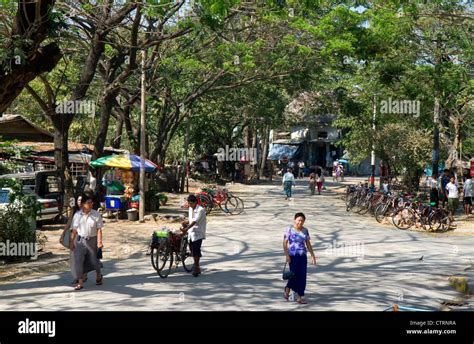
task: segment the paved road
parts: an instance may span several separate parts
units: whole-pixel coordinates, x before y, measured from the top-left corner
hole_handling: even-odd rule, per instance
[[[279,185],[256,185],[243,188],[240,194],[246,201],[246,212],[239,216],[216,215],[208,217],[208,239],[204,242],[203,275],[195,279],[180,268],[163,280],[152,269],[148,256],[141,252],[125,260],[105,260],[105,284],[99,287],[90,281],[84,290],[77,292],[72,290],[70,273],[66,272],[0,286],[0,310],[259,310],[295,310],[380,311],[394,302],[405,306],[437,310],[441,301],[456,299],[460,295],[448,286],[447,277],[470,266],[474,257],[474,236],[454,236],[405,231],[379,225],[372,219],[346,213],[342,203],[332,193],[311,197],[303,186],[297,187],[293,202],[285,201]],[[283,260],[281,245],[285,227],[291,223],[296,211],[303,211],[307,216],[306,225],[309,229],[319,265],[309,267],[307,294],[308,305],[302,305],[285,301],[282,296],[284,283],[281,279]]]

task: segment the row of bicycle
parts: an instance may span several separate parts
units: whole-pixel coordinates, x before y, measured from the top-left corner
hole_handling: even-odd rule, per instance
[[[227,214],[234,215],[241,214],[244,210],[244,203],[242,199],[236,196],[224,188],[212,187],[206,187],[201,189],[199,193],[195,194],[198,200],[198,204],[202,206],[205,210],[208,215],[212,210],[217,209],[222,211]],[[188,204],[186,198],[183,203],[183,208],[188,208]]]
[[[412,227],[420,228],[429,231],[445,231],[449,229],[452,221],[446,208],[437,207],[432,203],[426,203],[426,197],[422,195],[417,196],[401,193],[394,194],[381,192],[361,185],[351,185],[346,188],[345,198],[346,206],[346,210],[363,215],[370,214],[374,216],[378,223],[382,223],[385,219],[391,221],[395,227],[402,230],[406,230]]]

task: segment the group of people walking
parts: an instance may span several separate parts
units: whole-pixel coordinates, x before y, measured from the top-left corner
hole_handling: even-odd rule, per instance
[[[312,172],[309,177],[309,181],[308,188],[310,191],[311,195],[314,195],[317,187],[318,195],[320,195],[323,188],[323,183],[324,185],[325,180],[324,176],[322,172],[316,173]],[[292,197],[292,187],[296,186],[295,177],[291,168],[288,168],[287,172],[283,175],[282,182],[283,187],[285,195],[285,199],[288,199]]]
[[[92,192],[85,191],[82,195],[78,197],[75,205],[73,208],[73,216],[70,217],[60,238],[60,243],[70,250],[70,269],[74,279],[73,283],[76,291],[82,290],[88,278],[88,272],[96,271],[96,285],[103,285],[103,276],[101,272],[103,265],[101,261],[102,257],[103,241],[103,230],[104,226],[101,213],[95,208]],[[200,263],[202,242],[206,236],[206,214],[204,208],[199,205],[196,196],[190,195],[188,199],[189,207],[189,217],[187,221],[183,222],[180,229],[183,234],[188,234],[189,241],[189,245],[194,261],[193,276],[197,277],[201,274]]]

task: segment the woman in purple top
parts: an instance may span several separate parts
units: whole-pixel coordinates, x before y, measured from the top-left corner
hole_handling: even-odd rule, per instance
[[[306,285],[307,269],[307,251],[310,252],[312,263],[316,266],[316,259],[312,247],[308,230],[303,225],[305,221],[305,214],[301,213],[295,213],[294,224],[288,228],[284,236],[283,247],[286,258],[286,260],[290,267],[290,271],[294,273],[294,277],[288,280],[288,282],[285,288],[284,297],[288,300],[291,289],[298,294],[297,302],[301,304],[305,304],[304,295]]]

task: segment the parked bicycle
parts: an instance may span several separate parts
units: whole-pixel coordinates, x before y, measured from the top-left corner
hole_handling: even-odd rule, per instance
[[[225,188],[210,187],[206,187],[201,190],[196,196],[198,200],[198,204],[205,208],[207,214],[211,213],[212,209],[219,209],[228,214],[232,215],[236,215],[241,214],[244,210],[244,203],[242,199],[234,195]],[[183,207],[186,208],[188,207],[187,201],[185,199]]]
[[[431,231],[445,231],[449,229],[451,223],[449,218],[447,209],[434,207],[433,204],[426,204],[427,196],[422,194],[418,197],[400,192],[396,196],[392,193],[385,193],[371,189],[365,185],[352,185],[347,187],[344,197],[346,205],[346,211],[351,211],[363,215],[370,212],[380,224],[386,218],[390,218],[395,227],[402,230],[406,230],[412,227],[417,227]]]

